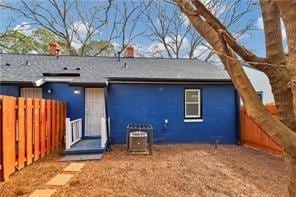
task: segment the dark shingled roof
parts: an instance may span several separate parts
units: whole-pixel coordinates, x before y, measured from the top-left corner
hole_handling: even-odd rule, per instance
[[[123,58],[119,61],[114,57],[89,57],[67,56],[61,56],[57,59],[55,56],[43,55],[28,55],[6,54],[0,54],[0,82],[5,83],[13,83],[24,82],[31,83],[42,78],[44,73],[55,73],[59,74],[64,73],[78,73],[81,75],[75,78],[73,82],[80,83],[106,83],[110,78],[115,79],[127,80],[131,79],[136,80],[164,80],[187,81],[230,81],[229,75],[227,74],[225,70],[214,65],[199,60],[179,59],[144,58]]]

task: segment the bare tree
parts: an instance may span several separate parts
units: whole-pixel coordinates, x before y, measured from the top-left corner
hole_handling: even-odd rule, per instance
[[[148,36],[154,44],[150,49],[152,53],[152,56],[156,56],[174,58],[186,57],[191,58],[200,58],[208,62],[214,54],[208,47],[207,43],[203,38],[203,37],[196,33],[195,29],[189,21],[186,15],[185,15],[175,6],[166,1],[159,1],[152,4],[145,14],[145,22],[149,30]],[[214,0],[210,1],[206,1],[207,8],[217,15],[222,20],[226,27],[231,29],[237,39],[251,31],[255,23],[255,18],[249,18],[246,23],[238,25],[241,19],[254,9],[253,2],[252,0],[242,1],[238,0],[230,2],[226,0]]]
[[[195,48],[196,48],[201,40],[200,36],[196,36],[196,34],[192,34],[192,27],[190,24],[186,25],[186,18],[182,15],[180,11],[171,5],[165,2],[153,2],[151,7],[145,13],[145,21],[149,29],[148,37],[149,37],[153,44],[150,49],[153,56],[167,57],[172,58],[178,58],[185,54],[181,54],[183,48],[189,46],[189,40],[191,41],[190,46],[190,54],[193,58]]]
[[[296,23],[295,19],[296,15],[296,3],[292,0],[281,1],[261,0],[260,2],[262,11],[265,33],[267,58],[259,57],[239,44],[224,24],[214,15],[199,0],[175,0],[180,9],[186,14],[195,28],[207,41],[222,61],[242,99],[246,108],[248,114],[258,125],[268,135],[278,144],[283,148],[287,160],[290,179],[288,187],[290,196],[296,196],[296,106],[296,44]],[[243,69],[242,64],[237,55],[252,66],[264,72],[269,78],[274,96],[279,118],[275,118],[259,100],[256,92]],[[281,15],[286,28],[287,36],[287,41],[289,53],[286,56],[283,49],[283,41],[281,31]]]
[[[25,18],[29,20],[31,24],[48,30],[63,40],[71,55],[77,55],[78,51],[74,48],[75,44],[82,48],[80,55],[84,55],[84,46],[97,36],[102,28],[108,21],[108,15],[111,5],[111,0],[107,1],[98,2],[96,6],[87,6],[84,1],[78,0],[49,0],[45,1],[41,0],[20,0],[17,4],[12,1],[7,1],[3,0],[0,4],[0,7],[4,9],[8,9],[16,13],[20,14]],[[86,8],[88,12],[84,12]]]
[[[112,16],[108,17],[111,19],[108,22],[107,27],[109,28],[108,37],[106,41],[114,45],[118,53],[122,53],[126,47],[132,43],[136,38],[143,35],[145,31],[143,28],[139,29],[139,25],[142,21],[141,22],[141,18],[143,14],[149,7],[152,1],[152,0],[147,1],[147,0],[141,1],[121,1],[113,2],[111,7],[112,11]]]

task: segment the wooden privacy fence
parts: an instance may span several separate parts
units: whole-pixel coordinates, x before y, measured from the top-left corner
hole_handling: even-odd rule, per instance
[[[244,107],[242,107],[241,110],[241,142],[246,145],[253,147],[278,155],[282,155],[283,153],[282,149],[266,134],[256,125],[252,119],[248,116]],[[266,105],[266,106],[273,115],[276,116],[276,109],[274,105]]]
[[[6,180],[13,173],[17,170],[21,169],[42,157],[49,154],[54,151],[62,148],[65,128],[66,108],[66,104],[55,100],[23,98],[18,98],[0,95],[0,152],[1,164],[0,162],[1,173],[0,178]]]

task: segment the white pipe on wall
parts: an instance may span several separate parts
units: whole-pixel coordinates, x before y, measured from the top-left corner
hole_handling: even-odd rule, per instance
[[[104,148],[106,144],[107,138],[107,128],[106,123],[107,123],[105,118],[101,118],[101,147]]]
[[[71,129],[72,131],[71,125],[70,118],[66,118],[66,130],[65,134],[66,136],[65,135],[66,143],[66,150],[67,150],[71,148],[72,138],[72,133]]]

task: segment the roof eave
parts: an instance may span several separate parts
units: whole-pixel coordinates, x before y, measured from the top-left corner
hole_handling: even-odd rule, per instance
[[[120,77],[111,77],[107,79],[109,82],[116,81],[137,81],[154,82],[231,82],[232,84],[232,80],[230,79],[191,79],[173,78],[138,78]]]
[[[106,87],[107,85],[107,83],[105,82],[70,82],[69,85],[72,86],[76,86],[91,87]]]
[[[31,81],[0,81],[0,85],[22,85],[31,86],[35,86],[35,83]]]

